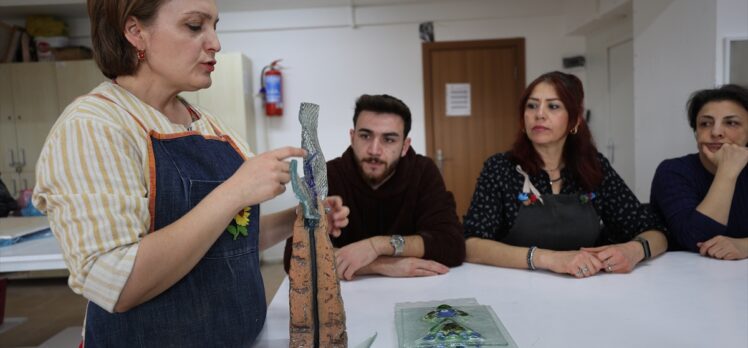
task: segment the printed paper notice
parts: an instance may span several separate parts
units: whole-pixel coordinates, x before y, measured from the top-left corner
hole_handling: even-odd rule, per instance
[[[448,83],[446,86],[446,116],[470,116],[471,112],[471,99],[470,84],[466,83]]]

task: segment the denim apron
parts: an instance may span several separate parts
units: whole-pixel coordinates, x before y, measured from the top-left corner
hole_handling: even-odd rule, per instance
[[[87,304],[84,346],[88,347],[249,347],[263,328],[266,312],[264,287],[260,272],[258,244],[259,222],[259,204],[250,208],[248,235],[236,238],[224,231],[203,257],[189,273],[170,288],[154,298],[123,313],[109,313],[91,301]],[[205,136],[193,131],[171,134],[162,134],[146,129],[136,117],[130,114],[148,132],[149,142],[150,189],[149,205],[151,217],[151,232],[157,231],[183,216],[200,202],[203,198],[235,172],[245,160],[229,137],[223,134],[211,123],[218,136]],[[102,95],[98,96],[115,103]]]
[[[541,248],[561,251],[578,250],[582,247],[591,247],[597,244],[601,237],[601,221],[590,199],[586,200],[579,195],[569,194],[545,195],[541,197],[539,192],[530,181],[528,175],[517,165],[517,171],[524,176],[524,183],[523,192],[526,196],[535,195],[537,200],[530,204],[521,206],[517,217],[511,229],[501,242],[511,245],[527,247],[534,246]]]

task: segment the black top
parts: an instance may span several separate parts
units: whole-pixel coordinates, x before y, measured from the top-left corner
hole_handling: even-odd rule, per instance
[[[477,182],[469,210],[464,218],[465,238],[476,237],[500,241],[504,238],[513,226],[523,202],[517,198],[523,187],[524,177],[514,169],[518,165],[509,159],[509,153],[501,153],[490,157],[485,163]],[[598,154],[598,159],[601,163],[603,179],[599,187],[594,190],[595,197],[592,201],[595,210],[602,220],[603,234],[597,244],[602,245],[628,241],[643,231],[654,229],[664,231],[663,223],[655,216],[647,206],[642,205],[602,154]],[[561,194],[583,195],[588,194],[576,181],[569,170],[565,168],[560,172],[563,179]],[[551,195],[552,191],[547,173],[542,171],[537,175],[530,175],[530,180],[542,195]]]
[[[727,225],[722,224],[699,212],[696,208],[704,199],[712,185],[714,177],[702,164],[698,154],[690,154],[682,157],[665,160],[657,167],[652,184],[650,200],[655,211],[661,214],[668,225],[669,250],[680,250],[684,248],[691,251],[700,251],[696,243],[706,241],[718,235],[722,235],[734,238],[748,238],[748,171],[748,167],[744,168],[739,175],[735,185]]]

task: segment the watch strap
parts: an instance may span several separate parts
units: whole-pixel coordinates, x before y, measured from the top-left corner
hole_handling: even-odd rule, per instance
[[[634,240],[640,243],[643,249],[644,253],[644,260],[647,260],[651,258],[651,252],[648,240],[642,237],[638,237],[634,238]]]

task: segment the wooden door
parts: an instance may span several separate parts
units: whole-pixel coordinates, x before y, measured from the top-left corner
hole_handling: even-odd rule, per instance
[[[476,182],[485,160],[492,155],[509,149],[518,131],[518,100],[525,85],[524,38],[512,39],[427,43],[423,44],[424,87],[427,154],[440,166],[447,188],[455,195],[458,216],[462,219],[469,206]],[[447,110],[447,90],[456,84],[469,85],[470,104],[468,116],[449,116]]]

